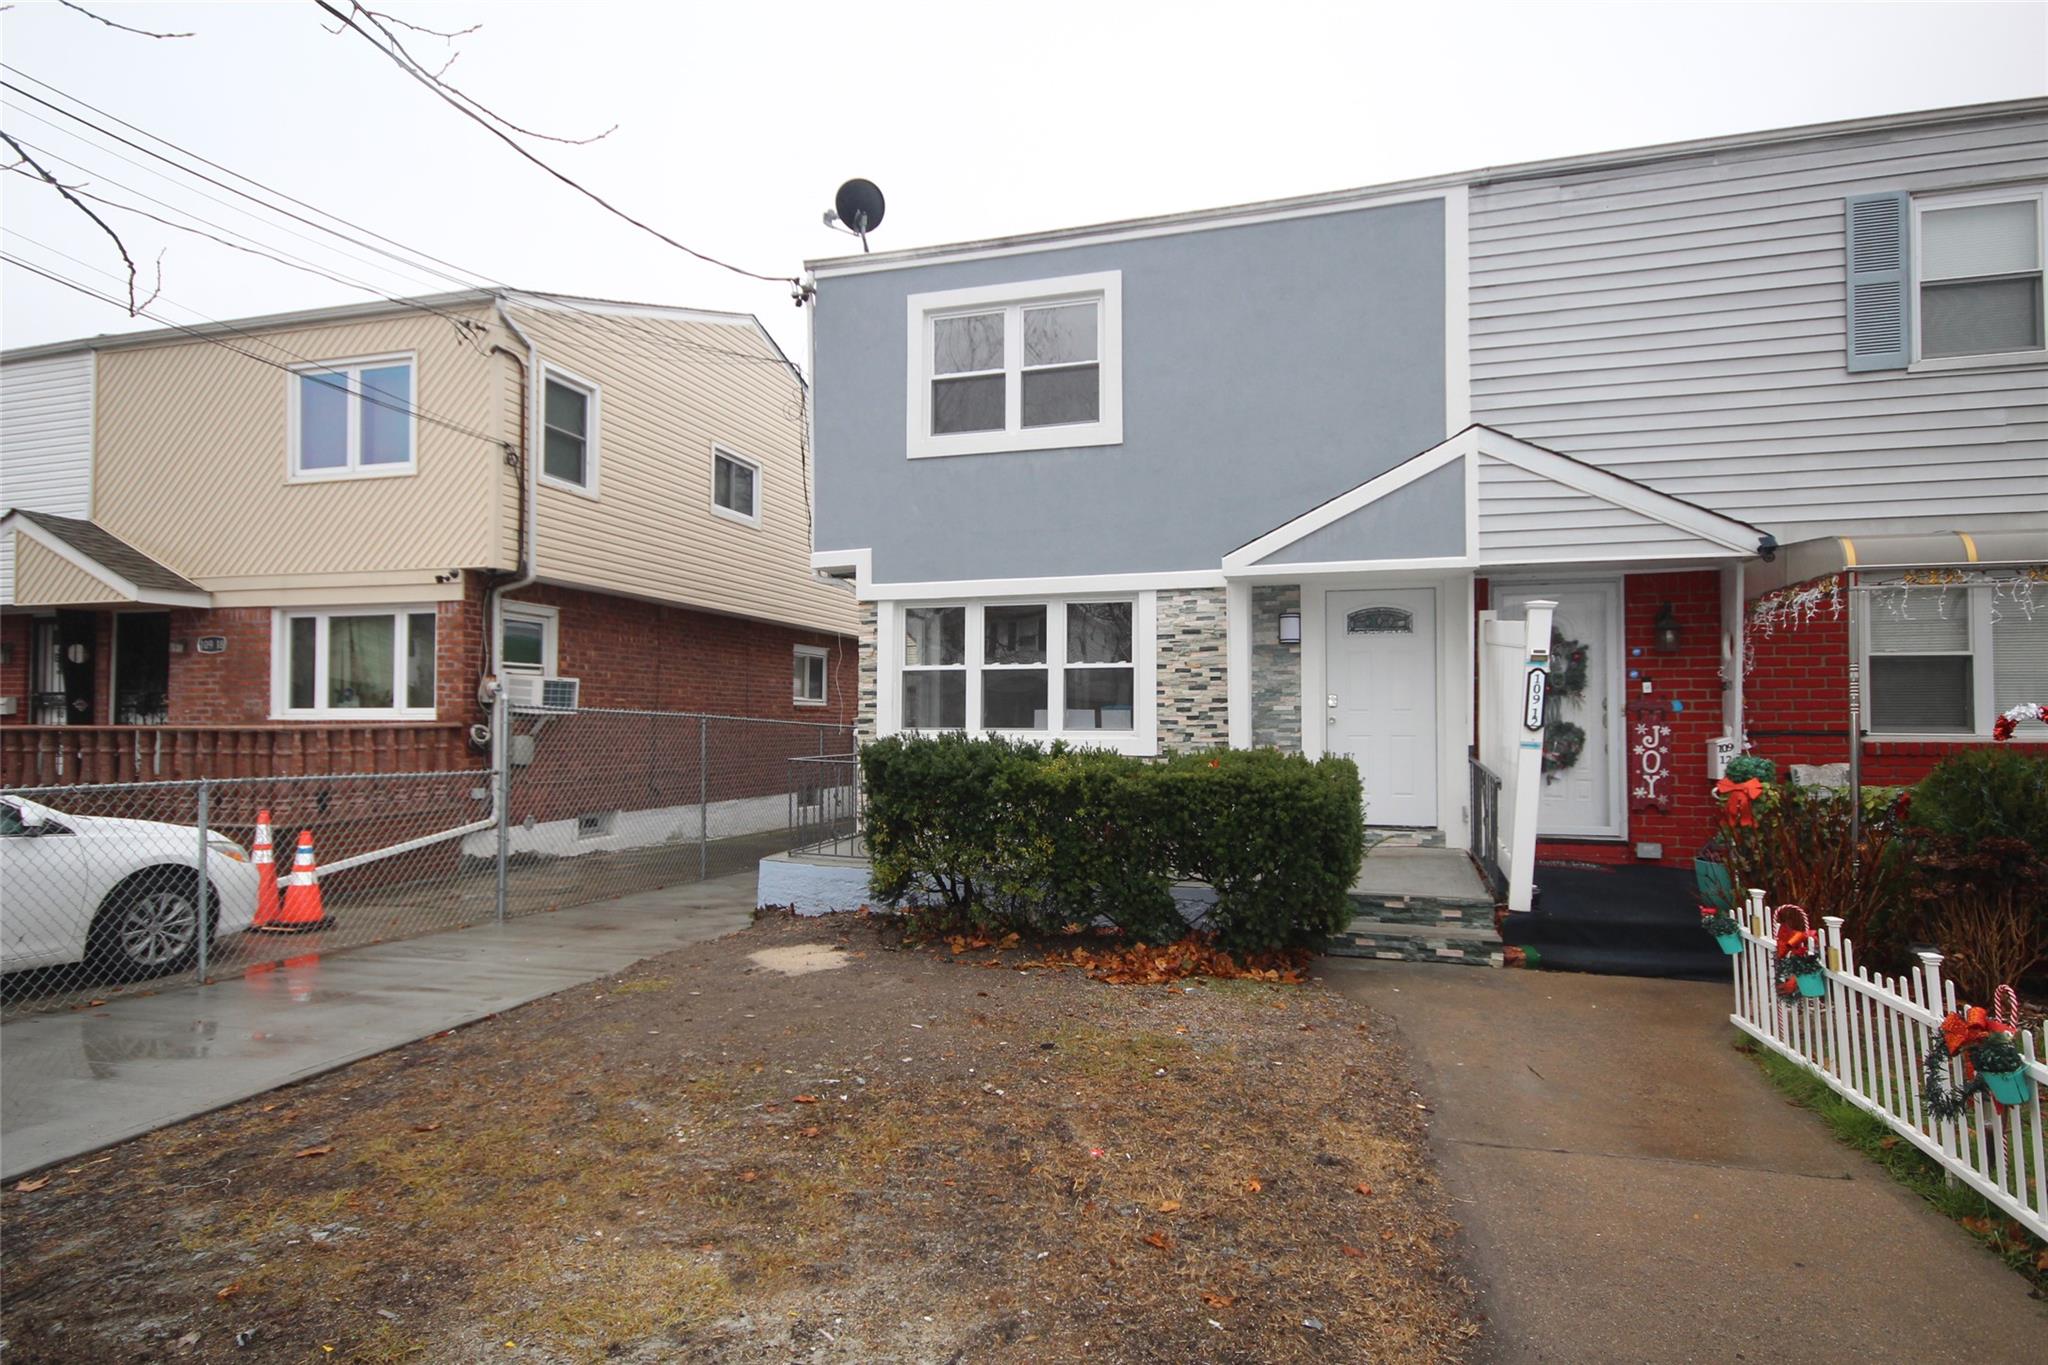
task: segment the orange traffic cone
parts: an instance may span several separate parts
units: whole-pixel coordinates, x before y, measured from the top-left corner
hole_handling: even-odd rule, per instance
[[[262,809],[258,815],[255,835],[251,851],[251,860],[258,870],[257,905],[251,928],[262,929],[271,926],[280,919],[280,895],[278,882],[275,875],[270,812]]]
[[[303,830],[298,838],[293,865],[283,897],[281,910],[276,920],[261,927],[274,932],[300,932],[324,927],[329,921],[323,910],[311,830]]]

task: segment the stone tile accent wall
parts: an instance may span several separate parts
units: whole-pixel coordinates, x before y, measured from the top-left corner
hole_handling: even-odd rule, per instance
[[[856,736],[862,742],[875,738],[878,685],[877,658],[877,605],[872,602],[859,604],[859,645],[857,706],[855,718]]]
[[[1227,686],[1227,609],[1224,589],[1161,590],[1157,597],[1158,736],[1161,752],[1227,746],[1229,741]]]
[[[1274,747],[1286,752],[1302,751],[1301,674],[1300,644],[1279,644],[1279,615],[1284,611],[1301,611],[1301,595],[1298,585],[1264,585],[1252,589],[1252,643],[1250,669],[1252,692],[1252,743],[1258,747]]]

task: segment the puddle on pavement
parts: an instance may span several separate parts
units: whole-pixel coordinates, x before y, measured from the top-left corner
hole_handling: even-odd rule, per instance
[[[763,967],[791,976],[841,968],[848,963],[842,951],[834,947],[811,944],[764,949],[749,954],[749,960]]]

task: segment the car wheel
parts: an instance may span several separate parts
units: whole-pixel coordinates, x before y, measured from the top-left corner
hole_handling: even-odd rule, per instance
[[[114,893],[95,921],[89,952],[93,960],[118,979],[139,979],[167,974],[187,968],[196,957],[199,919],[197,879],[189,870],[161,869],[134,877]]]

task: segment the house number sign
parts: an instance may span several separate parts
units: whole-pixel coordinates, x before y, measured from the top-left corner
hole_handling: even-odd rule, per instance
[[[1630,742],[1630,812],[1668,811],[1672,803],[1673,776],[1671,771],[1672,729],[1668,707],[1660,700],[1640,699],[1627,707]]]
[[[1525,729],[1534,732],[1544,730],[1545,722],[1544,714],[1547,689],[1547,669],[1530,669],[1525,675],[1525,700],[1524,723]]]

